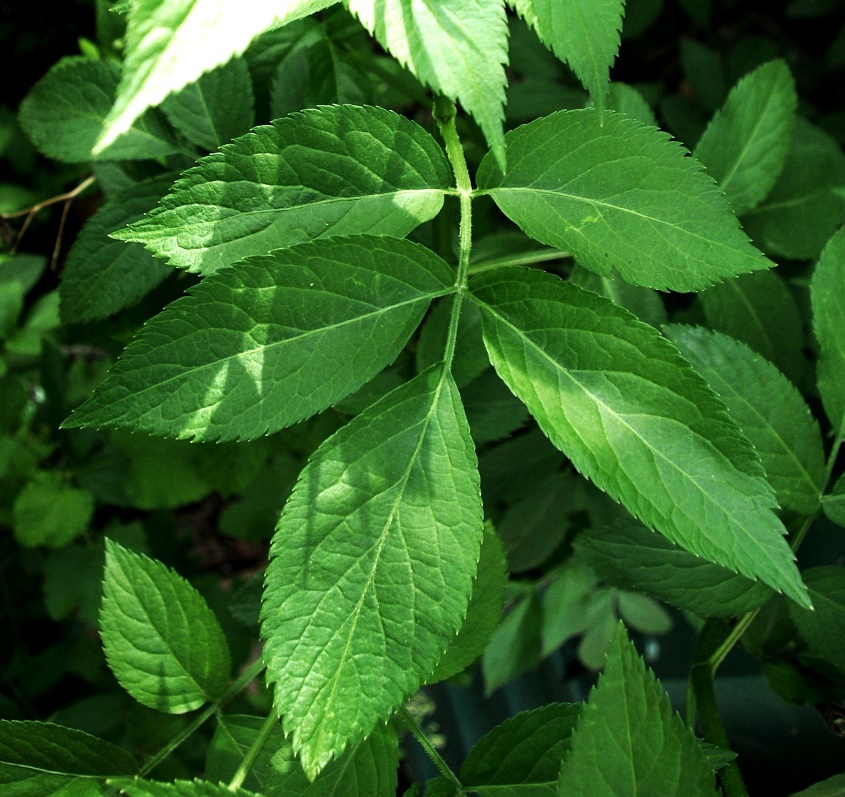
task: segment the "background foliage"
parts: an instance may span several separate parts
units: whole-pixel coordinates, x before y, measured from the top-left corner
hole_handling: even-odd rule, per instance
[[[220,3],[218,25],[203,24],[214,3],[77,1],[61,24],[36,9],[3,4],[0,37],[9,75],[0,114],[0,590],[0,784],[20,795],[416,794],[555,795],[840,794],[845,676],[845,477],[838,454],[845,432],[845,107],[845,7],[840,0],[797,0],[759,5],[728,0],[627,0],[592,2],[445,0],[402,25],[373,2]],[[385,529],[372,547],[360,529]]]

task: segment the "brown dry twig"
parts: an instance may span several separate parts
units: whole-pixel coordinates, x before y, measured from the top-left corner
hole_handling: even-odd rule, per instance
[[[43,209],[54,204],[61,202],[65,203],[63,208],[58,231],[51,259],[51,268],[55,268],[60,250],[65,225],[70,206],[75,198],[94,183],[96,179],[95,175],[90,175],[73,189],[65,193],[49,198],[23,210],[0,214],[0,221],[6,222],[10,219],[26,217],[16,236],[10,252],[14,254],[35,215]]]

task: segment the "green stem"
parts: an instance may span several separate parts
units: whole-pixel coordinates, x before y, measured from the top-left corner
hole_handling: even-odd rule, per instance
[[[426,753],[440,773],[454,784],[462,794],[465,789],[458,778],[432,744],[418,723],[405,706],[401,706],[398,715],[405,726],[411,733]]]
[[[542,249],[517,254],[507,255],[479,262],[469,267],[469,274],[476,274],[509,266],[528,265],[553,261],[572,257],[571,253],[556,249]]]
[[[714,654],[714,647],[718,651],[717,643],[721,633],[721,622],[709,618],[700,632],[696,646],[690,680],[701,726],[705,740],[724,749],[730,748],[722,723],[715,697],[714,680],[715,669],[711,664]],[[726,797],[749,797],[737,763],[733,761],[720,770],[719,777]]]
[[[444,359],[446,369],[450,369],[454,355],[462,303],[467,286],[472,242],[472,205],[473,189],[462,145],[455,126],[456,112],[454,103],[441,96],[436,96],[433,112],[445,145],[446,153],[452,167],[458,191],[460,207],[459,248],[459,259],[455,285],[456,291],[450,322]]]
[[[229,791],[236,791],[243,783],[254,763],[267,741],[270,735],[277,726],[279,721],[274,711],[272,710],[266,719],[256,738],[250,747],[233,777],[228,785]]]
[[[140,768],[138,775],[142,777],[151,772],[195,732],[215,713],[238,694],[264,670],[265,666],[259,658],[245,669],[218,700],[210,704],[172,739]]]

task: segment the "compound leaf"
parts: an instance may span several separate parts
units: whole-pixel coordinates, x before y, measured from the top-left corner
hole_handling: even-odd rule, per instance
[[[608,92],[609,71],[618,51],[625,4],[624,0],[509,0],[510,3],[534,30],[542,42],[553,51],[558,58],[569,65],[589,92],[593,102],[601,114],[604,110]]]
[[[132,775],[138,768],[133,757],[122,748],[78,730],[46,722],[0,720],[0,786],[4,792],[20,797],[48,797],[60,794],[71,794],[71,789],[76,787],[75,795],[101,794],[96,784],[111,776]]]
[[[505,158],[503,128],[508,34],[504,0],[439,0],[435,3],[406,0],[349,0],[348,7],[385,48],[420,80],[437,92],[459,102],[477,121],[486,138],[496,162],[504,166]]]
[[[145,244],[151,252],[177,266],[207,275],[241,258],[321,237],[368,233],[402,237],[438,212],[443,202],[443,192],[452,182],[444,151],[418,124],[389,111],[373,107],[331,106],[293,114],[256,129],[198,161],[197,165],[186,172],[154,211],[114,237]]]
[[[304,470],[278,524],[265,579],[262,625],[269,680],[274,684],[275,704],[308,776],[312,778],[346,747],[368,734],[433,672],[437,661],[461,625],[471,592],[482,540],[482,511],[477,467],[469,430],[454,381],[440,366],[434,366],[377,402],[321,445]]]
[[[646,524],[697,555],[772,586],[805,606],[808,600],[782,525],[772,510],[776,506],[772,490],[763,477],[759,458],[716,396],[666,339],[617,305],[548,274],[522,269],[504,269],[479,276],[470,287],[481,307],[485,342],[498,374],[523,401],[551,441],[570,458],[577,469]]]
[[[836,434],[845,437],[845,230],[840,230],[831,239],[825,248],[815,269],[811,282],[811,294],[814,329],[820,348],[818,367],[818,386],[824,407]]]
[[[20,124],[40,151],[56,160],[73,163],[92,160],[92,150],[103,121],[114,98],[119,79],[119,68],[111,62],[90,60],[82,56],[61,60],[33,87],[20,107]],[[178,152],[178,148],[164,119],[154,111],[133,120],[109,146],[96,153],[97,160],[117,160],[159,158]]]
[[[772,590],[766,586],[692,554],[636,521],[583,530],[577,537],[575,547],[592,569],[607,582],[621,589],[645,593],[673,605],[704,617],[733,617],[758,609],[772,597]]]
[[[648,287],[686,291],[698,290],[738,274],[771,267],[772,263],[751,245],[714,182],[677,142],[670,140],[669,135],[616,113],[599,114],[594,108],[558,112],[515,129],[506,135],[510,169],[503,174],[489,154],[481,163],[477,177],[479,189],[491,195],[501,210],[537,241],[571,252],[580,264],[602,275],[609,275],[614,268],[625,281]]]
[[[714,771],[691,732],[673,710],[669,700],[651,670],[647,670],[620,622],[610,648],[604,670],[583,709],[571,739],[571,750],[561,766],[558,794],[562,797],[625,797],[636,794],[670,797],[717,797]]]
[[[208,150],[213,150],[235,138],[248,132],[254,121],[254,106],[252,82],[246,62],[240,58],[234,58],[227,63],[202,75],[193,83],[165,100],[162,106],[162,111],[174,127],[193,143]]]
[[[818,509],[825,480],[825,459],[820,429],[804,399],[792,383],[764,358],[743,344],[725,335],[698,327],[673,325],[663,330],[726,404],[731,414],[760,455],[769,482],[781,506],[809,516]]]
[[[230,672],[230,656],[228,646],[216,618],[202,597],[188,582],[161,563],[131,551],[107,538],[100,630],[107,661],[118,681],[137,701],[151,708],[174,714],[187,712],[221,696],[226,687]]]
[[[173,270],[156,259],[140,245],[111,240],[108,235],[129,223],[137,220],[154,207],[174,181],[171,174],[151,178],[117,194],[107,202],[84,227],[72,246],[63,270],[60,288],[60,314],[65,323],[79,323],[108,317],[138,301],[161,282]]]
[[[207,278],[145,326],[92,397],[65,422],[70,426],[121,426],[162,436],[206,440],[253,439],[311,416],[360,388],[396,357],[420,321],[431,299],[450,291],[453,275],[448,266],[428,249],[401,239],[358,236],[307,243],[247,260]]]
[[[761,202],[773,187],[782,170],[790,147],[798,98],[790,71],[784,60],[776,60],[765,64],[743,77],[731,91],[724,106],[712,119],[695,148],[695,155],[704,165],[726,194],[737,214],[743,214]]]
[[[115,102],[105,120],[95,151],[101,153],[132,125],[135,119],[148,108],[158,105],[169,95],[196,81],[201,75],[243,53],[253,38],[264,31],[301,18],[332,4],[335,0],[253,0],[247,4],[234,0],[135,0],[130,8],[126,38],[126,54],[123,71]]]

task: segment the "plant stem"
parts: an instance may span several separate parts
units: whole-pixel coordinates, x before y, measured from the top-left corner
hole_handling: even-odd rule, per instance
[[[705,740],[725,749],[730,748],[722,723],[715,697],[714,680],[715,667],[711,664],[715,655],[724,645],[717,647],[717,642],[721,634],[721,623],[711,618],[707,620],[699,635],[694,656],[694,660],[690,675],[690,681],[698,711],[698,714]],[[748,793],[737,765],[735,760],[724,767],[718,775],[724,790],[725,797],[748,797]]]
[[[568,252],[556,249],[540,249],[517,254],[507,255],[478,262],[469,268],[469,274],[476,274],[509,266],[528,265],[572,258],[572,255]]]
[[[246,777],[264,746],[273,730],[277,727],[279,720],[272,708],[270,713],[266,719],[256,738],[244,757],[239,767],[228,785],[229,791],[236,791],[243,783]]]
[[[456,291],[450,322],[444,359],[446,369],[450,369],[455,351],[458,326],[463,298],[466,291],[472,242],[472,204],[473,189],[462,145],[455,126],[456,112],[454,103],[441,96],[436,96],[433,112],[445,145],[447,156],[452,167],[459,195],[460,211],[459,242],[459,259],[455,285]]]
[[[238,694],[264,670],[265,666],[259,658],[243,671],[218,700],[210,704],[183,729],[140,768],[138,775],[142,777],[151,772],[195,732],[215,713]]]
[[[462,794],[465,789],[458,778],[435,748],[422,730],[419,724],[410,713],[405,706],[401,706],[398,715],[405,726],[411,733],[443,776],[452,782]]]

